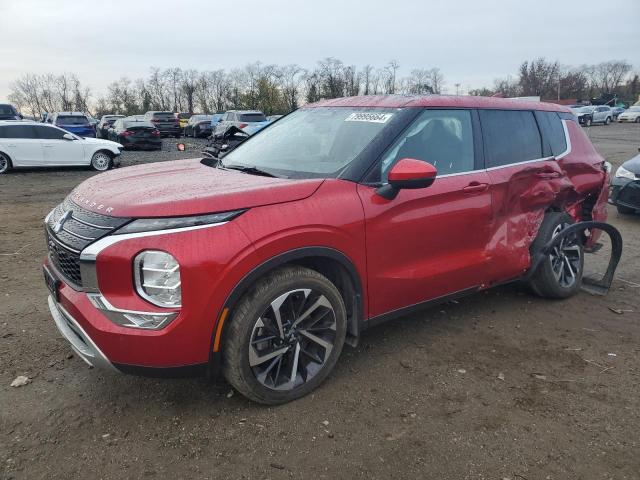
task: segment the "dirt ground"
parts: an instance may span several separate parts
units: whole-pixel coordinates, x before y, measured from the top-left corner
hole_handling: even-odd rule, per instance
[[[87,368],[58,334],[48,311],[40,267],[45,251],[41,220],[77,184],[94,173],[83,169],[15,172],[0,177],[0,479],[240,478],[255,479],[305,478],[492,479],[640,479],[640,216],[622,217],[610,208],[610,221],[622,231],[625,242],[624,257],[611,293],[604,298],[582,293],[566,301],[541,300],[514,286],[500,288],[400,319],[368,331],[357,349],[346,349],[333,375],[311,396],[278,408],[266,408],[245,400],[222,381],[214,385],[203,379],[159,380],[112,374]],[[611,125],[587,129],[596,147],[615,166],[634,155],[640,145],[640,125]],[[124,165],[154,160],[154,153],[124,153]],[[33,382],[17,389],[9,386],[17,375],[27,375]],[[601,269],[603,253],[587,260],[588,268]],[[177,156],[168,143],[163,159]]]

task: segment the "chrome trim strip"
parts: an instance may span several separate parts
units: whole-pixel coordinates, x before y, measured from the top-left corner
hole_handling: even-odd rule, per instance
[[[72,248],[68,246],[60,241],[50,232],[48,232],[48,237],[51,241],[52,240],[63,248],[69,251],[79,254],[81,253],[80,251]]]
[[[125,234],[113,234],[103,238],[88,246],[81,252],[80,261],[94,262],[101,251],[117,243],[130,239],[169,234],[178,233],[220,226],[229,222],[227,221],[211,224],[177,228],[171,229]]]
[[[48,296],[48,302],[49,308],[57,328],[64,338],[70,343],[72,348],[78,356],[91,366],[108,370],[117,371],[117,370],[84,330],[72,316],[59,303],[55,302],[52,296]],[[73,324],[73,330],[67,323]]]
[[[62,229],[62,230],[71,235],[81,239],[86,240],[92,241],[96,238],[92,237],[86,237],[71,231],[70,231],[63,226]]]
[[[503,165],[492,167],[486,168],[486,171],[491,171],[499,169],[522,165],[530,163],[545,161],[555,160],[555,156],[550,156],[548,157],[538,158],[536,159],[519,162],[506,164],[507,165]]]
[[[138,311],[123,309],[114,306],[101,294],[88,293],[87,296],[93,305],[98,309],[102,311],[108,311],[123,314],[148,315],[168,317],[177,315],[178,312],[175,311],[171,312],[158,312]],[[100,305],[101,304],[106,308],[102,308],[98,305]]]
[[[84,226],[89,226],[95,228],[105,230],[111,230],[115,227],[107,226],[101,226],[90,223],[80,219],[72,215],[71,218],[80,223],[86,225]]]
[[[565,135],[566,143],[567,147],[565,151],[557,156],[556,155],[556,160],[559,160],[570,154],[572,150],[572,146],[570,136],[568,130],[567,124],[567,120],[561,120],[563,127]]]

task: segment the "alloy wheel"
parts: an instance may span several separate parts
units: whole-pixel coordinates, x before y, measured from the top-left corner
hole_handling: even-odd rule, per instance
[[[249,365],[257,381],[269,389],[284,391],[291,390],[306,383],[321,371],[331,355],[336,339],[336,317],[334,309],[329,300],[322,294],[311,289],[306,288],[288,291],[274,299],[254,324],[249,344]]]
[[[111,157],[105,153],[99,152],[94,155],[92,160],[92,164],[95,169],[99,171],[104,171],[108,169],[111,161]]]
[[[8,160],[4,155],[0,154],[0,174],[5,173],[8,169],[9,165],[9,161]]]
[[[553,248],[550,254],[551,268],[554,276],[559,285],[565,288],[569,288],[573,286],[578,279],[581,266],[581,261],[582,251],[579,239],[576,234],[572,234],[563,238],[558,245]],[[562,229],[566,228],[569,224],[560,224],[553,231],[552,237],[555,237]]]

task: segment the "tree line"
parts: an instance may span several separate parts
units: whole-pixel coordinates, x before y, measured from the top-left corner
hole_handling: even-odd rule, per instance
[[[211,113],[235,109],[261,109],[266,115],[288,113],[302,104],[328,98],[358,95],[393,94],[438,94],[444,91],[445,80],[440,68],[414,68],[405,76],[398,75],[400,64],[394,60],[381,67],[348,65],[332,57],[319,61],[313,69],[305,69],[295,64],[280,66],[255,62],[241,68],[200,71],[191,69],[153,67],[145,78],[134,79],[123,77],[109,84],[106,91],[96,95],[72,73],[54,74],[26,74],[11,83],[9,99],[24,113],[40,119],[45,112],[64,111],[78,111],[89,112],[96,116],[109,113],[132,115],[152,110]],[[493,89],[486,88],[468,91],[472,95],[489,95],[518,96],[538,95],[546,99],[563,98],[587,99],[601,92],[615,92],[627,99],[636,98],[638,93],[638,74],[631,75],[632,66],[625,61],[611,61],[595,65],[572,68],[539,58],[521,63],[517,76],[495,80]]]
[[[549,61],[544,58],[539,58],[529,61],[524,61],[520,66],[516,77],[499,78],[494,80],[493,88],[485,88],[468,91],[472,95],[482,95],[489,96],[498,94],[505,97],[528,96],[539,96],[543,99],[550,100],[571,99],[579,101],[586,101],[603,93],[616,93],[620,99],[629,102],[637,101],[640,93],[640,77],[638,73],[632,73],[633,66],[625,60],[613,60],[592,65],[584,65],[577,67],[564,66],[557,61]]]

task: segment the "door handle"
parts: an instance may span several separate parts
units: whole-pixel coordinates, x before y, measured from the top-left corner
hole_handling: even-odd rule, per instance
[[[551,179],[558,178],[562,175],[558,172],[553,172],[542,171],[544,172],[540,172],[536,173],[536,176],[541,179]]]
[[[474,181],[469,184],[462,189],[464,193],[477,193],[486,191],[488,189],[489,185],[488,183],[482,183]]]

